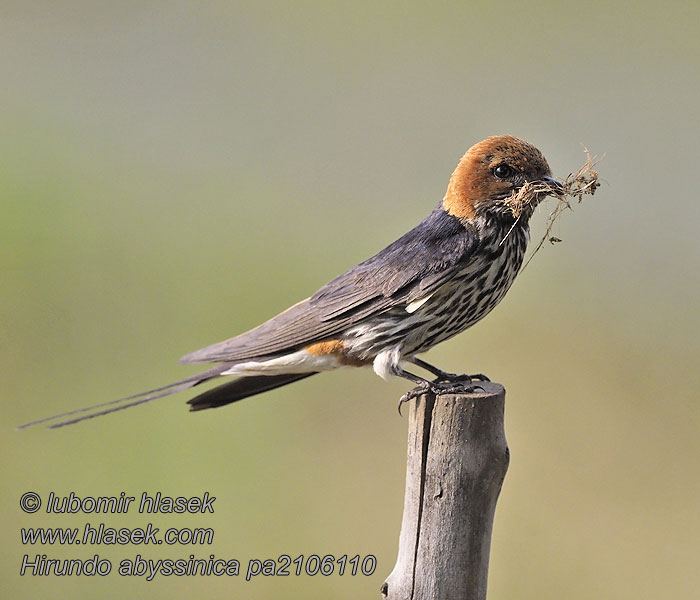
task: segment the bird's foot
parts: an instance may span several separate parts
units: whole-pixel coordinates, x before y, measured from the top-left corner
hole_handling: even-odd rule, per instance
[[[436,376],[432,383],[450,382],[470,384],[472,380],[484,381],[488,382],[490,379],[483,374],[475,374],[473,375],[449,373],[415,356],[410,359],[412,363],[428,371]]]
[[[480,373],[471,375],[467,374],[458,374],[441,371],[433,381],[435,383],[445,382],[470,384],[473,380],[488,382],[491,380],[485,375]]]
[[[427,393],[431,393],[436,396],[446,394],[462,394],[471,393],[477,390],[483,390],[482,386],[473,385],[473,379],[477,379],[483,381],[490,381],[482,375],[471,376],[467,375],[458,375],[454,381],[443,382],[435,381],[422,383],[402,395],[398,404],[398,411],[401,416],[401,409],[403,404],[411,400]]]
[[[431,387],[431,382],[425,381],[414,388],[405,393],[400,397],[397,408],[400,416],[401,414],[401,409],[403,404],[430,391],[432,391]]]

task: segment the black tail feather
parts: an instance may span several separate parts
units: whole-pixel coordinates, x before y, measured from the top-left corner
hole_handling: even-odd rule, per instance
[[[207,391],[189,400],[190,410],[195,411],[223,406],[254,395],[280,387],[316,374],[316,372],[296,374],[288,374],[269,376],[258,376],[242,377]]]
[[[189,377],[170,384],[130,396],[109,401],[43,418],[18,426],[17,429],[22,429],[36,425],[76,415],[81,415],[46,426],[52,429],[61,427],[121,410],[188,389],[215,377],[230,367],[230,364],[221,364],[201,373]],[[95,409],[104,409],[98,411]]]

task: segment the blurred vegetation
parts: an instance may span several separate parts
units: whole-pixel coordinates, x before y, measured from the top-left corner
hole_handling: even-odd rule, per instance
[[[429,353],[431,361],[453,371],[485,372],[508,388],[506,420],[512,460],[498,508],[491,558],[490,598],[688,598],[700,587],[696,565],[700,539],[698,458],[699,207],[692,177],[700,158],[697,141],[698,5],[683,3],[514,4],[317,2],[89,3],[3,2],[0,23],[0,312],[2,400],[2,596],[11,598],[236,597],[373,598],[395,561],[403,496],[406,421],[395,414],[403,382],[382,382],[369,371],[326,374],[223,410],[190,415],[180,396],[59,431],[12,431],[21,422],[159,385],[194,371],[176,362],[187,351],[243,331],[305,296],[343,269],[375,252],[421,219],[441,198],[453,166],[471,144],[492,133],[511,133],[532,141],[546,154],[555,173],[563,176],[583,162],[582,144],[605,157],[599,168],[604,183],[597,195],[560,220],[554,233],[565,242],[542,250],[496,311],[471,331]],[[93,578],[17,576],[24,553],[64,557],[164,557],[275,558],[281,554],[375,554],[379,563],[374,576],[259,578],[252,582],[222,577]],[[18,497],[26,491],[67,495],[214,494],[216,514],[186,517],[24,515]],[[113,526],[214,527],[212,547],[22,547],[20,526],[81,526],[88,520]],[[534,216],[535,236],[541,233],[546,211]]]

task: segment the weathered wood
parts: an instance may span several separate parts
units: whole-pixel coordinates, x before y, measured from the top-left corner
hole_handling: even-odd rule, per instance
[[[404,509],[397,562],[381,589],[383,598],[390,600],[485,600],[491,535],[496,503],[508,465],[509,455],[503,425],[505,390],[500,384],[479,382],[484,391],[462,395],[422,396],[412,404],[409,417],[407,471]]]

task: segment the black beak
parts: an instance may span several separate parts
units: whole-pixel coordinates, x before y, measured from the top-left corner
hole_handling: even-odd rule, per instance
[[[541,178],[541,181],[545,182],[552,188],[552,192],[557,195],[562,195],[564,192],[564,187],[562,183],[556,179],[548,175],[546,175]]]

